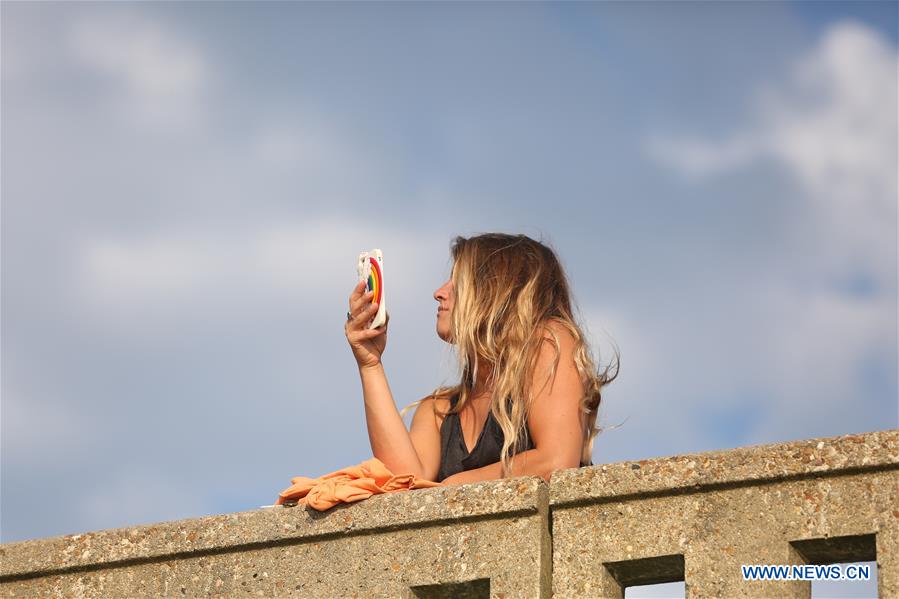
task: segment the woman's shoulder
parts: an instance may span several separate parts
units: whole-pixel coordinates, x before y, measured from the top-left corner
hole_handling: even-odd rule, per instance
[[[454,388],[445,388],[431,394],[422,400],[422,404],[427,403],[432,410],[438,427],[440,427],[444,419],[454,404],[458,391]]]
[[[542,322],[539,328],[541,332],[543,342],[548,343],[548,347],[546,346],[541,347],[541,352],[546,352],[548,356],[554,356],[557,348],[563,356],[569,356],[573,354],[579,337],[577,332],[572,330],[569,325],[555,318],[551,318]]]

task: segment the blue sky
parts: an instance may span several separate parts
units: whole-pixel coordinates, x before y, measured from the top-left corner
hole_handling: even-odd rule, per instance
[[[321,474],[370,457],[358,376],[342,330],[357,252],[377,246],[384,250],[391,322],[385,365],[397,403],[406,405],[456,377],[452,351],[435,335],[433,292],[448,275],[450,238],[492,230],[527,233],[553,244],[568,270],[580,314],[602,365],[620,348],[621,375],[605,392],[593,461],[603,463],[897,427],[896,4],[891,2],[707,3],[2,3],[2,542],[249,509],[271,502],[292,476]]]

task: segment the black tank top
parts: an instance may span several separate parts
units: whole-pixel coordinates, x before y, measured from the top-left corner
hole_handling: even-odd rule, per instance
[[[492,412],[488,411],[487,419],[474,447],[470,453],[466,448],[458,413],[447,415],[441,425],[440,431],[441,441],[441,460],[437,479],[440,483],[446,478],[459,472],[480,468],[500,461],[501,451],[505,437]],[[518,452],[529,450],[535,447],[525,427],[519,446]],[[451,406],[455,406],[458,400],[458,393],[450,398]]]

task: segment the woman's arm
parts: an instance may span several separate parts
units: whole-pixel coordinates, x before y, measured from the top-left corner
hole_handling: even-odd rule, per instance
[[[416,408],[410,428],[410,437],[422,465],[422,472],[421,477],[427,480],[436,481],[439,472],[441,455],[441,446],[440,425],[436,413],[438,406],[441,411],[447,410],[448,399],[442,398],[438,401],[432,395],[421,401]]]
[[[359,370],[362,383],[367,427],[373,455],[380,460],[395,474],[404,474],[411,473],[422,478],[429,478],[416,449],[394,402],[382,363],[370,367],[360,366]],[[420,405],[416,417],[421,409]]]
[[[583,388],[574,360],[574,338],[568,330],[555,322],[548,326],[555,333],[560,345],[560,354],[554,378],[548,380],[556,355],[555,347],[551,336],[545,336],[537,361],[531,384],[535,393],[528,419],[528,427],[535,448],[515,455],[511,470],[511,476],[533,475],[542,477],[548,481],[555,470],[579,467],[583,444],[585,423],[580,410],[580,400],[583,394]],[[444,479],[445,484],[460,484],[502,478],[501,461],[481,468],[461,472]]]
[[[378,307],[372,300],[373,292],[365,292],[365,281],[358,281],[349,298],[348,319],[345,324],[345,333],[358,365],[362,383],[367,427],[373,454],[396,474],[413,474],[424,478],[432,469],[423,467],[422,463],[429,465],[431,452],[421,450],[417,451],[415,446],[432,446],[435,434],[439,461],[439,432],[432,424],[429,430],[421,425],[425,420],[416,411],[417,430],[414,420],[412,436],[407,430],[397,409],[389,387],[381,360],[386,344],[389,315],[384,325],[376,329],[367,328]],[[429,442],[422,442],[422,438]]]
[[[548,482],[552,472],[560,468],[555,468],[552,456],[546,451],[539,451],[535,448],[515,455],[512,467],[512,476],[541,476]],[[459,472],[444,479],[443,483],[447,485],[454,485],[465,484],[489,480],[502,479],[502,470],[501,461],[480,468]],[[561,466],[563,468],[576,466]]]

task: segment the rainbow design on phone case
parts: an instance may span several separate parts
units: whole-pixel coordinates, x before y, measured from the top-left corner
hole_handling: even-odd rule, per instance
[[[374,257],[369,257],[370,269],[369,275],[367,281],[367,291],[373,291],[372,303],[380,303],[382,287],[382,276],[378,262]]]
[[[369,252],[360,253],[357,265],[357,272],[359,279],[366,281],[366,291],[373,291],[372,303],[378,304],[378,310],[368,329],[378,328],[386,323],[387,318],[384,288],[383,252],[379,249],[373,249]]]

